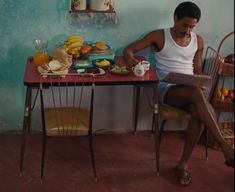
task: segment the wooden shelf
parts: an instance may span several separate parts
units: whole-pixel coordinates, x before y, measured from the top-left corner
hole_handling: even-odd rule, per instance
[[[109,5],[109,9],[101,11],[91,9],[89,6],[84,10],[76,10],[74,7],[73,1],[69,0],[69,11],[70,15],[77,16],[80,14],[94,14],[92,13],[97,14],[110,14],[109,18],[110,18],[111,21],[115,24],[117,24],[117,17],[115,9],[112,5]]]
[[[220,75],[225,76],[234,76],[234,64],[227,63],[223,62],[222,65],[222,67]]]
[[[234,101],[230,102],[225,100],[226,101],[219,100],[219,99],[215,97],[212,102],[212,105],[217,111],[222,112],[233,112],[234,110]],[[234,65],[232,64],[223,62],[222,65],[221,69],[220,74],[219,74],[222,79],[223,77],[223,81],[225,81],[225,78],[228,77],[234,77]],[[223,82],[222,87],[224,84]],[[218,91],[218,86],[217,89]]]
[[[231,101],[225,100],[223,101],[216,97],[217,91],[222,89],[226,86],[225,81],[229,80],[228,79],[228,78],[233,77],[234,79],[234,64],[226,63],[227,62],[222,62],[222,66],[221,66],[218,74],[217,75],[219,76],[217,81],[216,83],[217,85],[215,90],[214,91],[214,97],[211,103],[216,112],[218,116],[219,125],[221,133],[226,142],[233,147],[234,145],[234,99]],[[231,32],[226,35],[225,36],[220,43],[218,49],[218,54],[220,54],[222,46],[223,47],[224,47],[224,43],[229,39],[227,38],[234,36],[234,32]],[[226,121],[225,123],[224,119],[225,120],[224,118],[220,119],[220,115],[224,112],[227,112],[226,117],[229,117]],[[212,148],[219,149],[218,145],[215,143],[214,139],[211,139]],[[219,85],[221,81],[222,85]],[[222,120],[224,121],[222,122],[220,121]],[[210,140],[209,137],[208,140]]]
[[[231,112],[235,111],[234,110],[234,102],[222,101],[221,101],[216,98],[214,98],[212,102],[213,107],[218,111]]]
[[[89,7],[85,10],[75,10],[72,4],[71,7],[69,11],[71,13],[116,13],[114,9],[110,6],[111,7],[107,10],[101,11],[94,10],[89,8]]]

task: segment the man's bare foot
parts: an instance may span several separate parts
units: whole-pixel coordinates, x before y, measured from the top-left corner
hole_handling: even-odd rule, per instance
[[[187,186],[191,184],[192,180],[192,178],[188,170],[186,169],[181,169],[177,167],[179,166],[176,166],[176,173],[177,179],[178,181],[181,186]]]

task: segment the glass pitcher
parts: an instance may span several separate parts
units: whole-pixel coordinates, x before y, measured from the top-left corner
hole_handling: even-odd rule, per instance
[[[49,56],[47,50],[47,43],[48,45],[47,41],[39,39],[35,39],[33,42],[34,46],[35,46],[35,50],[33,58],[34,59],[34,63],[36,66],[40,66],[45,63],[48,63],[49,61]]]

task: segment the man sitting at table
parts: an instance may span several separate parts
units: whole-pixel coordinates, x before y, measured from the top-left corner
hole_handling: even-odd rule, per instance
[[[184,149],[182,156],[176,167],[177,177],[180,184],[185,186],[191,183],[192,178],[188,170],[187,162],[202,132],[202,128],[201,124],[204,123],[211,134],[220,147],[225,157],[225,164],[228,166],[234,167],[234,152],[231,146],[227,144],[220,133],[218,124],[216,120],[215,114],[213,109],[205,97],[202,89],[194,86],[186,86],[173,84],[161,81],[169,72],[173,72],[189,74],[202,74],[202,64],[203,42],[203,38],[192,31],[200,20],[201,12],[197,5],[191,2],[183,2],[176,7],[174,14],[174,25],[170,28],[156,30],[149,33],[141,39],[131,44],[124,49],[124,56],[127,60],[129,64],[135,64],[140,62],[134,58],[134,53],[142,50],[150,46],[154,47],[155,51],[157,74],[160,80],[158,84],[158,90],[162,104],[170,105],[175,107],[190,106],[191,112],[191,118],[188,125]]]

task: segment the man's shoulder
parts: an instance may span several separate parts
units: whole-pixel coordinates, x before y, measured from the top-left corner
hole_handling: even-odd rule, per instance
[[[199,33],[192,32],[193,35],[194,33],[194,35],[197,39],[199,41],[203,42],[203,37],[198,34]]]
[[[196,34],[198,40],[203,41],[203,37],[198,34]]]
[[[148,34],[146,37],[146,39],[148,39],[151,43],[152,44],[154,45],[157,51],[161,50],[163,48],[164,44],[164,29],[155,29],[157,30],[152,31],[149,33]]]
[[[164,30],[166,29],[157,29],[150,32],[151,33],[159,33],[157,34],[161,33],[164,33]]]
[[[196,33],[197,39],[197,43],[199,47],[199,48],[203,48],[204,44],[204,42],[203,37],[197,34]]]
[[[162,37],[164,34],[164,29],[157,29],[155,30],[154,30],[148,33],[148,35],[156,38],[157,37]]]

